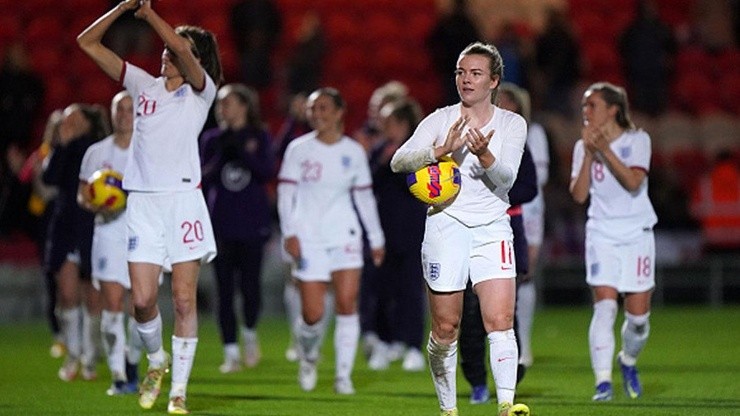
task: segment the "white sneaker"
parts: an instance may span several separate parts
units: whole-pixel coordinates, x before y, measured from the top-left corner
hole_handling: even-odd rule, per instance
[[[350,378],[336,378],[334,385],[334,389],[337,394],[346,395],[351,395],[355,394],[355,390],[352,382]]]
[[[220,373],[225,374],[239,372],[242,367],[240,361],[228,358],[226,358],[223,364],[220,365],[219,368]]]
[[[290,362],[294,362],[298,361],[298,352],[294,345],[291,344],[286,350],[285,352],[285,356],[286,360]]]
[[[375,345],[370,356],[368,363],[368,367],[372,370],[376,371],[380,371],[388,369],[390,364],[390,360],[388,358],[388,345],[382,341],[378,341]]]
[[[261,358],[261,352],[259,344],[256,338],[252,339],[245,339],[244,344],[244,362],[247,368],[252,368],[256,367],[259,362]]]
[[[396,341],[398,342],[394,342],[389,346],[386,354],[389,361],[392,362],[398,361],[402,359],[406,350],[406,346],[401,342]]]
[[[377,344],[381,342],[379,338],[376,333],[372,332],[367,332],[362,338],[362,351],[368,361],[370,359],[374,349]]]
[[[315,389],[317,382],[317,369],[316,362],[312,362],[307,360],[302,359],[300,360],[298,378],[299,384],[302,390],[307,392],[312,391]]]
[[[519,363],[528,368],[532,366],[533,362],[533,358],[531,354],[527,354],[525,355],[521,355],[519,359]]]
[[[407,349],[407,350],[404,356],[402,367],[405,371],[414,372],[422,371],[425,369],[426,363],[425,359],[421,351],[415,348],[411,347]]]
[[[74,380],[77,376],[80,366],[79,360],[72,358],[68,356],[65,360],[63,364],[58,371],[58,377],[63,381],[68,382]]]

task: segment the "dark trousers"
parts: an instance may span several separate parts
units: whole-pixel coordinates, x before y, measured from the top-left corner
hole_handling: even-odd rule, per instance
[[[238,339],[237,334],[237,321],[234,309],[234,292],[237,287],[242,297],[242,317],[247,328],[254,328],[257,323],[261,309],[261,270],[264,252],[264,241],[247,242],[218,241],[218,255],[214,261],[214,265],[218,296],[218,321],[223,343],[236,343]]]
[[[361,325],[363,332],[371,331],[377,333],[380,339],[385,342],[399,341],[409,346],[421,349],[424,337],[425,321],[425,287],[423,278],[419,250],[400,253],[388,250],[383,264],[377,269],[370,260],[366,260],[361,283],[360,305]]]

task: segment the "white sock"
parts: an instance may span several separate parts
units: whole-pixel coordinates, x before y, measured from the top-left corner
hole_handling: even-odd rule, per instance
[[[593,308],[594,312],[592,318],[589,328],[589,347],[592,367],[596,380],[596,385],[605,382],[611,382],[612,364],[615,348],[614,323],[615,323],[618,306],[616,300],[610,299],[605,299],[594,303]]]
[[[334,343],[336,358],[336,378],[341,379],[350,378],[352,372],[359,340],[360,328],[359,315],[357,313],[349,315],[336,315],[336,327],[334,333]]]
[[[516,337],[513,329],[509,329],[504,331],[495,331],[488,333],[487,337],[489,342],[489,357],[492,373],[496,388],[498,403],[513,403],[514,399],[517,375],[518,357],[518,349],[516,341]]]
[[[448,410],[456,407],[456,380],[457,358],[457,340],[449,345],[439,344],[430,334],[427,346],[428,358],[433,381],[441,410]]]
[[[130,316],[128,318],[128,334],[126,352],[126,358],[129,364],[137,364],[140,362],[143,345],[142,339],[136,327],[136,320]]]
[[[334,315],[334,296],[332,292],[330,292],[325,294],[324,301],[324,313],[321,318],[317,323],[320,332],[320,336],[319,343],[323,346],[324,338],[328,332],[328,328]]]
[[[137,330],[142,340],[144,347],[147,352],[147,357],[149,361],[149,368],[159,368],[166,363],[166,355],[163,348],[162,331],[162,320],[159,312],[155,318],[148,322],[136,324]]]
[[[258,338],[256,330],[254,329],[249,328],[245,326],[241,326],[241,333],[243,341],[244,339],[245,344],[248,343],[256,343],[258,342]]]
[[[319,351],[321,345],[320,340],[324,337],[321,332],[320,321],[313,325],[306,324],[302,317],[299,317],[295,325],[294,333],[294,337],[297,342],[297,346],[299,357],[309,361],[314,361],[318,359]]]
[[[61,323],[61,332],[68,352],[68,356],[73,359],[80,359],[82,352],[82,346],[81,342],[82,334],[82,308],[78,306],[73,308],[60,309],[59,315]]]
[[[101,332],[103,341],[103,345],[107,358],[108,367],[114,380],[121,380],[125,379],[125,358],[126,340],[124,320],[126,315],[122,312],[114,312],[103,310],[101,314]]]
[[[640,353],[646,344],[650,330],[649,317],[650,313],[639,315],[635,315],[625,312],[625,320],[621,329],[622,341],[622,362],[626,365],[634,366]]]
[[[98,357],[98,346],[102,343],[101,336],[101,319],[100,315],[91,315],[87,309],[83,307],[82,310],[82,354],[81,356],[83,364],[88,365],[95,365]]]
[[[193,364],[197,346],[198,338],[181,338],[172,335],[172,350],[173,354],[172,367],[172,384],[169,396],[171,398],[179,396],[186,397],[187,386]]]
[[[224,345],[224,356],[226,360],[233,361],[240,361],[240,352],[238,343],[228,343]]]
[[[520,349],[519,353],[520,359],[526,360],[523,364],[530,366],[532,361],[531,340],[531,336],[536,304],[536,289],[533,279],[520,283],[517,289],[516,301],[517,335],[519,341]]]
[[[287,321],[295,325],[299,318],[301,313],[301,305],[300,294],[296,284],[293,282],[287,282],[284,287],[283,298]],[[295,331],[291,329],[290,334],[291,336],[290,345],[295,347],[297,341],[295,337]]]

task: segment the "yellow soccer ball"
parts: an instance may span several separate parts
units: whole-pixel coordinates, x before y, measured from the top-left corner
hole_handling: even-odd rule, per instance
[[[443,205],[453,200],[459,192],[461,183],[461,176],[459,168],[456,162],[452,159],[448,157],[443,157],[436,163],[429,165],[407,175],[407,184],[411,193],[418,199],[423,202],[430,205]]]
[[[100,169],[91,176],[88,181],[88,192],[90,204],[97,208],[113,212],[121,210],[125,207],[127,195],[122,186],[123,177],[121,173],[111,169]]]

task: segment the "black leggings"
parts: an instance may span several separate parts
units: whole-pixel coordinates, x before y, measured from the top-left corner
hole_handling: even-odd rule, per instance
[[[239,289],[242,299],[244,325],[248,328],[254,328],[257,323],[261,309],[261,269],[264,252],[264,245],[263,241],[249,242],[218,241],[218,255],[214,261],[215,274],[218,293],[218,321],[223,343],[237,343],[237,319],[234,310],[234,297],[235,285]]]

